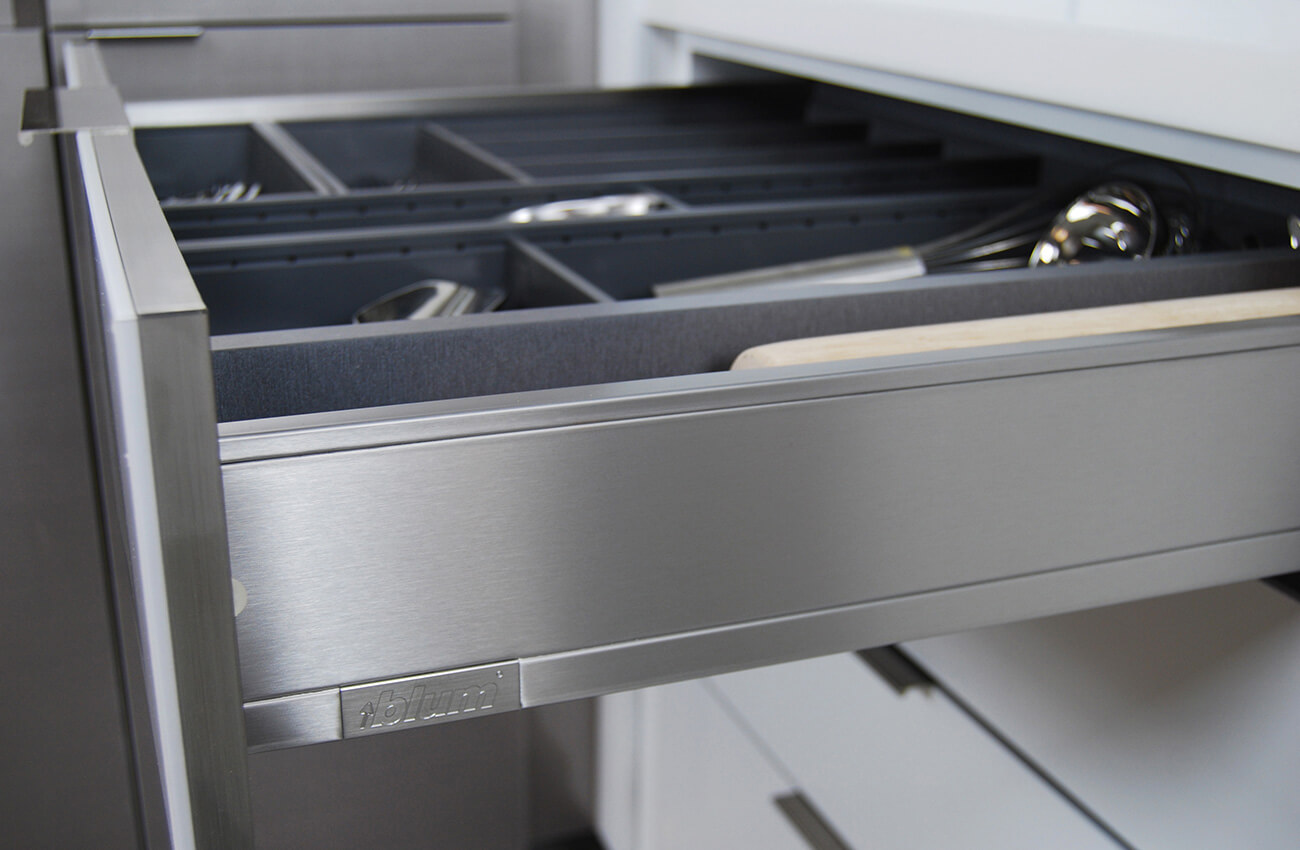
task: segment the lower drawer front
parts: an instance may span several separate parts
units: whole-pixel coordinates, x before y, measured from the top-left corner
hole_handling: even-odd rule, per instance
[[[620,817],[605,805],[600,814],[602,838],[609,850],[668,850],[735,847],[750,850],[809,850],[800,835],[782,814],[776,801],[791,794],[791,783],[724,710],[702,683],[685,682],[608,698],[601,704],[606,713],[616,714],[615,700],[633,700],[637,706],[633,722],[614,723],[607,719],[602,744],[623,749],[631,739],[641,741],[642,748],[623,781],[607,773],[601,777],[600,795],[623,794],[633,803]]]
[[[1145,850],[1190,850],[1231,847],[1277,850],[1295,847],[1300,821],[1294,802],[1300,791],[1300,737],[1295,730],[1300,706],[1300,603],[1264,585],[1250,583],[909,643],[905,650],[1135,847]]]
[[[854,655],[841,655],[719,677],[709,681],[773,754],[851,848],[904,847],[914,850],[1053,848],[1116,848],[1114,841],[939,692],[910,688],[899,695]]]

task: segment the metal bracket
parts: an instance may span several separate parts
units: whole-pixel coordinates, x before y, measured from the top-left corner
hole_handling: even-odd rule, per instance
[[[128,134],[131,129],[123,102],[117,89],[111,86],[91,86],[78,88],[31,89],[24,91],[22,119],[18,136],[21,145],[29,147],[38,135],[52,135],[87,131],[106,134]]]
[[[325,690],[250,702],[243,705],[247,748],[250,753],[341,740],[342,734],[339,695],[337,687]]]

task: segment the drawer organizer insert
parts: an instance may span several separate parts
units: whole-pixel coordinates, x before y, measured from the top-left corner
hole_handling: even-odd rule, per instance
[[[1288,241],[1288,217],[1300,208],[1300,196],[1288,190],[833,87],[791,84],[483,100],[433,115],[261,125],[137,130],[139,150],[209,312],[220,419],[230,421],[720,371],[745,347],[789,338],[1293,285],[1300,264]],[[1158,211],[1153,258],[1028,267],[1029,251],[1057,214],[1087,189],[1118,182],[1138,185]],[[928,274],[875,282],[740,287],[656,299],[655,285],[903,246],[933,246],[956,233],[956,248],[926,255]],[[355,324],[354,313],[387,294],[432,278],[499,295],[497,312]],[[609,197],[649,199],[643,214],[557,217],[516,213],[561,201]]]

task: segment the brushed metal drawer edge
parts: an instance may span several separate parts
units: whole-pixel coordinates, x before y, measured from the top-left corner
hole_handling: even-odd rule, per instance
[[[244,703],[250,753],[335,741],[514,710],[879,645],[1275,575],[1292,570],[1300,547],[1300,529],[936,591],[738,624],[426,674],[324,689]],[[361,716],[363,723],[348,735],[343,717]]]
[[[1067,568],[1018,577],[677,634],[525,658],[520,661],[522,705],[529,707],[744,669],[976,628],[1276,575],[1293,570],[1300,547],[1300,528],[1271,534]]]
[[[340,706],[340,691],[337,687],[323,690],[243,703],[248,753],[254,753],[339,740],[343,737]]]

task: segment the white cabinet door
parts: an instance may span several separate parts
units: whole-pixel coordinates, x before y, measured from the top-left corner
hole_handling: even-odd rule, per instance
[[[1258,850],[1292,850],[1300,835],[1300,729],[1300,604],[1260,583],[1249,583],[908,643],[907,651],[1079,798],[1128,841],[1144,850],[1189,850],[1236,847]]]
[[[905,848],[909,850],[1016,850],[1115,848],[1112,839],[937,689],[909,688],[899,695],[854,655],[839,655],[717,677],[712,681],[775,754],[846,842],[856,848]]]

